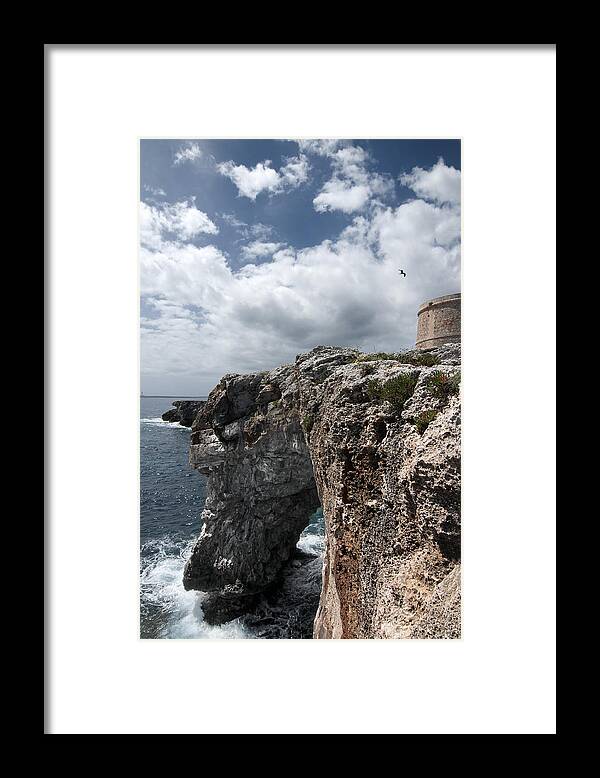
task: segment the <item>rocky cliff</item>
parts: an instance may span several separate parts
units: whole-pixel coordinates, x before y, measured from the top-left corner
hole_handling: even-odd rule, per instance
[[[162,420],[170,422],[178,422],[183,426],[191,427],[198,412],[204,404],[204,401],[198,400],[178,400],[171,403],[174,407],[162,414]]]
[[[294,365],[285,365],[267,373],[225,376],[199,411],[192,428],[190,463],[209,477],[201,532],[184,572],[184,587],[213,593],[204,606],[209,621],[220,622],[255,610],[268,593],[290,584],[288,573],[298,538],[313,510],[322,505],[326,523],[326,546],[320,600],[314,622],[314,638],[447,638],[460,637],[460,345],[451,344],[428,351],[367,355],[351,349],[319,347],[297,357]]]

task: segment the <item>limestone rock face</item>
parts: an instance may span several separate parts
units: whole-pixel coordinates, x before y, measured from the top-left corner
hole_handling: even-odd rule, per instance
[[[178,422],[183,426],[191,427],[198,412],[204,404],[204,401],[196,400],[178,400],[171,403],[174,407],[165,412],[162,416],[163,421],[174,422]]]
[[[279,579],[311,512],[321,503],[326,522],[326,544],[321,595],[314,625],[314,638],[457,638],[460,634],[460,344],[448,344],[426,352],[412,351],[394,355],[362,355],[353,349],[320,347],[269,373],[224,377],[199,412],[192,429],[190,464],[210,476],[202,530],[184,573],[185,587],[215,592],[221,603],[232,603],[231,615],[220,605],[218,618],[224,620],[256,605],[257,598]]]
[[[237,615],[255,602],[255,597],[274,582],[293,553],[300,534],[319,505],[310,457],[297,411],[297,390],[293,366],[285,366],[268,374],[225,376],[212,392],[193,425],[190,452],[190,465],[209,475],[205,507],[201,518],[202,530],[184,571],[184,588],[219,593],[219,603],[212,597],[211,607],[215,620],[224,620],[231,613]]]

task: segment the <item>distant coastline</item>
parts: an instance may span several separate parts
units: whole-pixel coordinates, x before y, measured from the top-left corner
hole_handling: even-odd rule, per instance
[[[139,399],[152,399],[150,398],[159,399],[184,399],[199,400],[203,400],[207,399],[207,396],[194,396],[172,395],[149,395],[141,394]]]

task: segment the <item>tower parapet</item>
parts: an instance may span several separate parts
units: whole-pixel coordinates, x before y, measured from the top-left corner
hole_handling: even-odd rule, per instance
[[[417,349],[427,349],[436,347],[444,343],[461,342],[461,293],[438,297],[424,303],[420,306],[418,312],[416,345]]]

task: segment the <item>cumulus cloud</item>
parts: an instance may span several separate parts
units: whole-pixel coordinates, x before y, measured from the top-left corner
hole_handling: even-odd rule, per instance
[[[313,200],[314,207],[317,212],[340,211],[348,214],[361,211],[377,197],[384,198],[394,190],[394,184],[390,177],[369,170],[371,160],[368,153],[364,148],[342,141],[300,141],[307,150],[330,159],[332,167],[332,178],[326,182]]]
[[[219,232],[218,228],[205,213],[197,209],[193,197],[190,201],[186,200],[174,203],[166,203],[159,205],[151,205],[144,202],[140,202],[140,241],[142,245],[155,250],[160,249],[164,241],[170,238],[181,241],[189,240],[202,233],[209,234],[215,234]]]
[[[186,163],[199,161],[203,156],[203,152],[198,143],[191,142],[180,147],[175,153],[173,160],[173,164],[176,166]]]
[[[411,172],[400,176],[400,182],[411,189],[420,197],[440,203],[459,204],[461,195],[461,175],[460,171],[451,166],[446,166],[441,157],[436,164],[428,171],[419,167],[414,167]]]
[[[328,156],[341,147],[347,144],[347,141],[339,139],[305,139],[296,141],[301,151],[308,154],[314,154],[320,156]]]
[[[460,213],[457,208],[441,207],[419,200],[402,204],[397,209],[378,209],[369,227],[368,238],[376,242],[379,255],[386,261],[406,271],[408,284],[413,292],[415,304],[433,296],[458,291],[460,287]]]
[[[364,185],[353,185],[349,182],[334,178],[325,184],[318,195],[313,200],[313,204],[316,211],[321,212],[340,210],[345,213],[351,213],[361,210],[366,204],[370,197],[370,191],[368,187]]]
[[[242,164],[237,165],[232,161],[221,163],[217,165],[217,170],[223,175],[227,177],[236,185],[239,195],[255,200],[258,194],[265,190],[270,191],[274,191],[279,186],[280,178],[276,170],[270,167],[271,161],[266,159],[264,163],[259,163],[253,168],[249,168]]]
[[[299,156],[286,158],[286,164],[280,168],[280,175],[282,188],[294,188],[308,181],[309,163],[307,158],[304,154]]]
[[[232,160],[217,164],[217,171],[231,180],[238,189],[238,195],[254,200],[260,193],[264,191],[274,194],[295,188],[308,180],[309,163],[307,158],[302,154],[295,157],[285,158],[285,164],[278,171],[271,167],[271,159],[258,163],[255,167],[249,168],[242,164],[237,165]]]
[[[265,257],[272,256],[285,245],[281,243],[255,241],[243,247],[241,254],[242,258],[246,260],[251,261]]]
[[[263,259],[234,270],[223,253],[213,245],[199,247],[183,240],[162,240],[159,246],[147,244],[141,248],[141,284],[146,313],[142,321],[142,361],[144,373],[185,377],[192,392],[207,393],[224,373],[265,369],[292,360],[296,354],[320,344],[348,345],[369,350],[394,350],[414,344],[417,306],[431,297],[460,290],[460,206],[454,202],[418,198],[394,208],[380,203],[354,218],[335,240],[329,240],[298,250],[274,241],[253,240],[242,250],[249,259]],[[352,157],[343,164],[354,164],[358,157]],[[408,275],[402,278],[397,269],[403,268]]]

